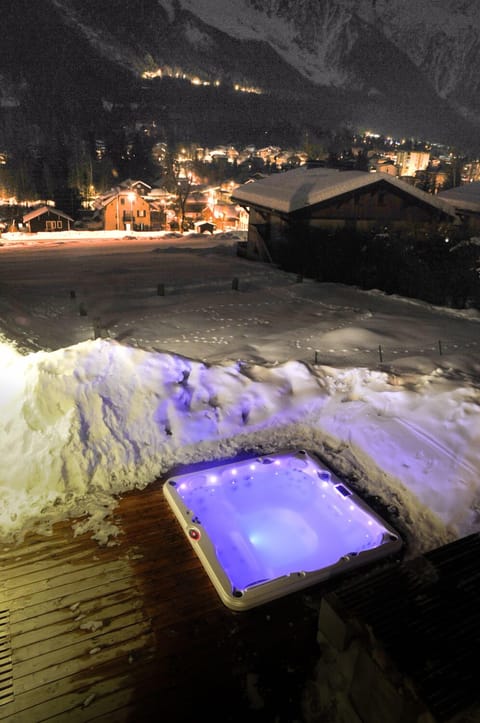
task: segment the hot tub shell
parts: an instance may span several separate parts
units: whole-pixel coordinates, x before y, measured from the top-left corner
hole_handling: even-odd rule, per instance
[[[401,550],[403,543],[397,532],[375,512],[313,453],[301,449],[253,457],[170,477],[163,485],[164,494],[184,532],[224,604],[232,610],[246,610],[397,553]]]

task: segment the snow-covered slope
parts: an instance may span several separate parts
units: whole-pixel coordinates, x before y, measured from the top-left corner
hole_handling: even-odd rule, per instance
[[[353,80],[367,82],[366,78],[355,78],[355,70],[348,67],[348,57],[353,47],[372,31],[390,41],[397,51],[404,53],[425,76],[442,98],[452,98],[466,109],[478,105],[480,77],[477,71],[480,52],[480,17],[476,1],[427,0],[417,3],[400,0],[326,0],[320,3],[315,0],[225,0],[220,13],[217,0],[180,0],[180,5],[205,22],[236,38],[261,40],[269,43],[282,58],[315,83],[348,86]],[[170,0],[159,0],[171,14],[175,4]]]

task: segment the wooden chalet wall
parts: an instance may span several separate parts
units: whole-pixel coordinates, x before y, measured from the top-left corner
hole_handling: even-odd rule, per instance
[[[465,210],[461,208],[456,208],[457,212],[461,220],[468,232],[477,235],[480,233],[480,212]]]
[[[71,226],[70,219],[57,213],[53,210],[49,210],[44,213],[33,218],[28,223],[30,232],[35,233],[48,231],[65,231],[70,230]]]
[[[109,201],[105,206],[104,211],[104,230],[127,230],[127,224],[132,223],[132,210],[133,212],[133,230],[150,230],[151,224],[150,206],[146,200],[137,194],[132,204],[130,201],[127,194],[120,193]]]
[[[423,225],[438,220],[441,215],[433,206],[429,206],[414,196],[381,182],[373,186],[366,187],[338,197],[328,202],[311,207],[291,215],[309,223],[309,227],[326,229],[346,227],[360,231],[366,231],[377,228],[382,228],[386,225],[393,227],[406,224]]]
[[[380,181],[376,184],[340,195],[325,202],[298,210],[289,214],[250,207],[247,249],[246,254],[249,258],[277,263],[287,268],[289,264],[285,260],[294,258],[302,245],[303,265],[308,264],[308,254],[316,255],[327,234],[344,230],[359,234],[383,232],[387,226],[391,230],[406,228],[423,228],[447,219],[442,212],[416,198],[415,196]]]

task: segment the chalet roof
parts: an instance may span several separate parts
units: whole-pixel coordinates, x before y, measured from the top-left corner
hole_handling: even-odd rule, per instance
[[[135,179],[127,178],[118,185],[122,188],[131,188],[138,185],[142,185],[146,189],[150,189],[153,187],[140,179]]]
[[[135,194],[135,200],[139,202],[143,202],[147,203],[148,199],[141,195],[136,193],[130,189],[117,187],[116,189],[112,189],[96,199],[94,204],[95,208],[99,209],[103,208],[117,198],[122,197],[129,198],[130,194]]]
[[[153,198],[157,200],[162,200],[162,199],[166,200],[168,199],[175,198],[175,195],[163,188],[158,187],[154,187],[149,191],[148,196],[149,198]]]
[[[274,174],[263,179],[240,186],[232,194],[232,200],[243,203],[286,213],[291,213],[300,209],[315,205],[352,191],[371,186],[381,182],[391,185],[444,213],[454,217],[454,211],[451,205],[398,179],[385,174],[378,174],[361,171],[342,171],[330,168],[301,166],[301,167],[281,173]]]
[[[75,220],[65,213],[58,209],[50,206],[45,205],[27,212],[23,217],[23,222],[27,223],[33,219],[45,214],[49,212],[61,217],[72,222]]]
[[[439,198],[452,205],[455,209],[468,211],[479,212],[480,214],[480,181],[477,181],[452,188],[438,193]]]

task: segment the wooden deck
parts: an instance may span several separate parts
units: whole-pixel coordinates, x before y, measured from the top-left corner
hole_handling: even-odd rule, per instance
[[[283,721],[302,720],[298,708],[301,692],[317,659],[316,628],[321,589],[295,594],[247,612],[232,612],[223,605],[164,499],[159,481],[142,491],[131,493],[121,499],[114,518],[122,532],[115,547],[101,547],[87,536],[74,538],[70,522],[56,526],[52,537],[30,536],[20,545],[0,547],[0,721],[18,723],[108,721],[187,721],[191,717],[223,720]]]

